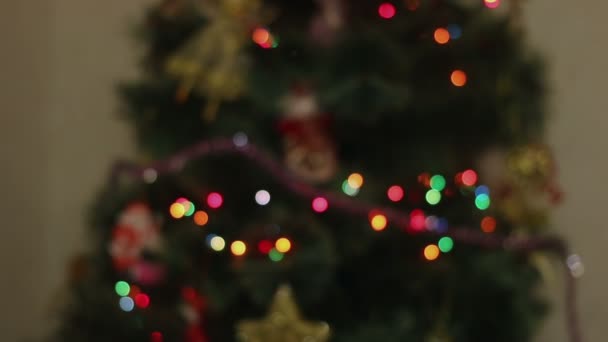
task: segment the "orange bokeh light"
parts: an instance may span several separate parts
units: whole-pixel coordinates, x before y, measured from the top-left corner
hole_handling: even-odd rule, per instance
[[[202,211],[197,211],[194,216],[194,220],[195,224],[199,226],[203,226],[207,224],[209,219],[208,215],[206,212]]]
[[[256,43],[260,45],[263,45],[268,43],[270,39],[270,34],[268,30],[264,28],[257,28],[253,31],[252,36],[252,40]]]
[[[450,38],[450,34],[448,30],[444,28],[437,28],[434,33],[434,37],[435,41],[439,44],[445,44],[449,42]]]
[[[454,86],[459,87],[463,87],[467,82],[467,76],[465,72],[461,70],[454,70],[451,75],[451,81]]]
[[[432,244],[427,246],[426,246],[424,250],[424,256],[428,261],[432,261],[436,260],[439,256],[440,254],[440,250],[437,245]]]
[[[495,219],[491,216],[487,216],[482,219],[481,224],[481,230],[486,233],[492,233],[495,231],[497,223]]]

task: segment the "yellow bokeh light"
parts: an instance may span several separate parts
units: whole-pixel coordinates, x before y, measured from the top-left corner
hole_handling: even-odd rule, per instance
[[[231,252],[236,256],[241,256],[245,254],[247,249],[247,248],[244,242],[242,241],[237,241],[239,240],[235,241],[231,244]]]
[[[361,188],[364,182],[364,179],[362,175],[358,173],[352,173],[348,178],[348,183],[353,189],[357,189]]]
[[[290,251],[292,246],[291,245],[291,241],[286,238],[281,238],[277,240],[275,244],[276,250],[282,253],[286,253]]]
[[[184,205],[180,203],[173,203],[170,207],[170,213],[173,218],[178,219],[183,218],[186,212],[186,209]]]
[[[208,214],[204,211],[197,211],[194,216],[194,222],[199,226],[203,226],[207,224],[209,219]]]
[[[440,254],[440,250],[438,246],[433,244],[432,244],[425,247],[424,252],[424,256],[428,261],[432,261],[437,259],[438,258]]]
[[[376,231],[381,231],[385,229],[387,225],[388,222],[386,216],[381,214],[377,214],[372,217],[370,221],[372,228]]]

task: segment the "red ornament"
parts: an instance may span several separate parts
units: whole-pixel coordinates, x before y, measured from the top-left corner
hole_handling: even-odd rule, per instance
[[[283,106],[285,111],[284,118],[278,122],[279,131],[284,135],[285,155],[285,163],[292,172],[303,179],[312,182],[324,182],[332,179],[337,169],[337,160],[335,144],[334,140],[330,133],[331,120],[328,115],[320,113],[316,97],[308,88],[298,85],[283,101]]]

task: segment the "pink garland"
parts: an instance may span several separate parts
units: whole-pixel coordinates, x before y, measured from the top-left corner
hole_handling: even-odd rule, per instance
[[[238,147],[231,139],[220,138],[212,140],[202,141],[176,153],[163,160],[157,161],[145,166],[139,166],[134,163],[124,161],[115,163],[111,175],[111,179],[114,183],[120,175],[126,174],[143,180],[146,170],[154,170],[159,175],[178,172],[190,161],[214,154],[237,154],[249,159],[273,176],[275,180],[295,194],[310,199],[320,196],[326,198],[334,209],[340,210],[349,214],[367,217],[370,211],[379,210],[384,213],[389,221],[396,222],[408,222],[409,217],[407,213],[387,207],[380,208],[327,191],[322,191],[297,179],[280,163],[254,145],[248,144]],[[565,262],[569,254],[566,242],[562,239],[554,236],[542,237],[525,237],[490,235],[462,227],[450,227],[449,236],[458,242],[493,250],[501,249],[521,253],[528,253],[536,251],[545,251],[552,252],[562,258],[566,273],[566,291],[565,295],[566,309],[566,316],[570,342],[583,342],[576,310],[576,282]],[[425,234],[440,234],[428,230]]]

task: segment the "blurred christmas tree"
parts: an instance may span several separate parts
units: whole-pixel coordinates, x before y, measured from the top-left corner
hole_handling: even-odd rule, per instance
[[[147,44],[143,77],[122,87],[127,118],[134,125],[143,161],[139,166],[120,163],[92,211],[96,250],[74,271],[71,300],[57,339],[61,341],[277,341],[382,341],[505,342],[530,341],[546,308],[539,291],[546,255],[530,240],[546,234],[547,210],[560,200],[553,159],[542,141],[544,85],[541,61],[524,47],[517,21],[517,2],[436,0],[364,1],[319,0],[165,0],[149,12],[140,34]]]

